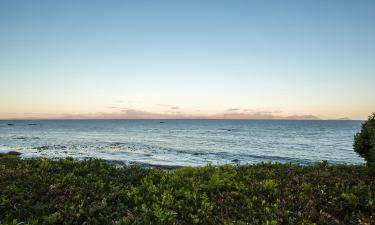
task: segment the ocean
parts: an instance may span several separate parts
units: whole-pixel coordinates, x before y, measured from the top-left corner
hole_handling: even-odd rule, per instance
[[[261,120],[13,120],[0,120],[0,152],[17,151],[22,153],[21,157],[26,158],[43,157],[57,159],[69,156],[78,159],[99,158],[118,164],[139,164],[153,166],[192,166],[232,164],[251,164],[263,162],[274,162],[308,164],[324,161],[331,163],[363,164],[364,160],[353,151],[352,144],[354,134],[359,131],[362,121],[327,121],[323,120],[311,121]]]

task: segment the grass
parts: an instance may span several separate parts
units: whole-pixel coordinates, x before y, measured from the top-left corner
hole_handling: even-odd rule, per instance
[[[94,160],[77,162],[70,158],[58,161],[44,159],[22,160],[15,155],[1,155],[0,160],[0,224],[375,224],[375,170],[364,166],[344,165],[328,165],[324,163],[308,166],[303,166],[292,164],[274,164],[268,163],[243,166],[224,166],[216,167],[210,166],[195,168],[187,167],[170,171],[141,168],[136,166],[116,168],[100,160]]]

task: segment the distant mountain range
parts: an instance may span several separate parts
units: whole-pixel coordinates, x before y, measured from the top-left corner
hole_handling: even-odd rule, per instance
[[[342,117],[344,118],[338,118],[338,120],[350,120],[350,118],[346,117]]]
[[[313,115],[290,115],[292,116],[283,117],[280,119],[295,120],[320,120],[320,118]]]
[[[141,112],[136,111],[132,113],[127,112],[125,113],[111,114],[88,114],[66,115],[62,115],[47,117],[33,117],[11,118],[3,118],[6,119],[13,119],[32,120],[55,119],[233,119],[256,120],[325,120],[318,117],[314,115],[295,115],[283,116],[275,115],[271,113],[258,113],[260,112],[252,113],[239,113],[233,112],[227,113],[211,116],[203,116],[188,114],[158,114],[145,112]],[[342,117],[335,119],[330,120],[352,120],[348,117]]]

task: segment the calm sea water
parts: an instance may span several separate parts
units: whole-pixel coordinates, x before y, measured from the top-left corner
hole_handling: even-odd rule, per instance
[[[365,162],[353,152],[352,146],[353,136],[360,129],[361,121],[306,121],[242,120],[102,120],[51,120],[37,121],[0,121],[0,152],[15,151],[21,152],[23,158],[40,157],[57,158],[71,156],[78,159],[93,158],[99,158],[115,162],[128,164],[136,162],[143,164],[176,166],[185,165],[197,166],[210,164],[238,164],[255,163],[268,161],[277,162],[288,162],[308,164],[325,160],[333,163],[361,164]]]

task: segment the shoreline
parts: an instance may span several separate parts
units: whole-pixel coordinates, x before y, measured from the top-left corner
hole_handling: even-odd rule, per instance
[[[284,162],[274,161],[264,161],[253,163],[243,163],[239,160],[232,160],[231,163],[219,164],[215,164],[209,163],[201,165],[178,165],[156,164],[143,162],[123,160],[106,159],[94,157],[84,157],[76,158],[71,156],[61,157],[41,157],[37,156],[33,157],[28,157],[26,158],[22,157],[22,153],[18,151],[11,151],[7,152],[0,152],[0,157],[6,155],[11,155],[20,157],[23,160],[28,160],[30,159],[35,160],[44,159],[54,161],[59,161],[64,160],[68,158],[72,158],[73,160],[78,162],[85,161],[98,160],[103,161],[108,164],[113,166],[120,167],[138,166],[142,168],[146,168],[168,170],[174,170],[179,168],[188,167],[196,168],[208,166],[220,167],[221,166],[253,166],[266,163],[265,164],[269,163],[276,164],[288,164],[302,166],[310,166],[322,164],[336,165],[359,166],[364,166],[366,163],[358,164],[352,164],[337,162],[332,162],[324,160],[318,161],[314,161],[307,163],[302,163],[297,160]]]

